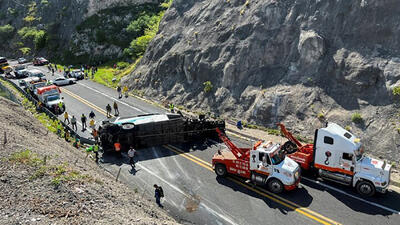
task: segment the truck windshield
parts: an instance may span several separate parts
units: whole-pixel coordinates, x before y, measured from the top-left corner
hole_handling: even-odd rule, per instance
[[[55,95],[53,96],[51,96],[47,97],[47,100],[48,102],[56,100],[60,99],[59,98],[59,96]]]
[[[279,164],[284,160],[285,156],[285,151],[282,149],[280,149],[276,151],[270,155],[272,164],[274,165],[278,165]]]
[[[356,160],[358,161],[363,158],[363,155],[364,151],[363,147],[360,146],[355,152]]]

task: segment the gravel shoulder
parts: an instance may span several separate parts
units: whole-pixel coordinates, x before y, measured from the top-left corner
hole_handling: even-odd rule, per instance
[[[66,142],[47,130],[34,116],[19,105],[0,97],[0,139],[1,143],[0,148],[0,202],[0,224],[176,224],[175,220],[151,201],[130,190],[124,185],[115,181],[113,177],[98,167],[90,157],[85,160],[86,156],[85,150],[73,148],[70,143]],[[5,133],[8,142],[3,146]]]

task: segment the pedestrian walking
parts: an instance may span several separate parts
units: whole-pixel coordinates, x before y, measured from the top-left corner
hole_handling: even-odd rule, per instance
[[[85,131],[87,127],[86,120],[87,120],[86,116],[82,113],[81,117],[82,127],[82,131]]]
[[[115,100],[113,106],[115,112],[115,116],[118,116],[119,115],[119,111],[118,106]]]
[[[122,157],[121,150],[121,145],[119,141],[119,140],[118,138],[114,144],[114,148],[117,153],[118,153],[118,157],[121,158]]]
[[[135,168],[135,164],[134,157],[136,152],[134,148],[132,147],[134,146],[131,146],[128,152],[128,156],[130,160],[129,161],[130,164],[132,168]]]
[[[120,98],[122,98],[121,87],[122,86],[118,86],[117,89],[119,99]]]
[[[58,70],[57,65],[56,63],[55,65],[55,71],[57,71]]]
[[[89,118],[92,119],[94,119],[96,115],[95,114],[93,111],[93,109],[89,114]]]
[[[73,128],[76,132],[77,130],[77,121],[75,117],[76,116],[72,116],[71,120],[72,130]]]
[[[55,69],[54,68],[50,69],[52,70],[52,76],[54,76]]]
[[[156,204],[157,202],[158,206],[162,208],[164,206],[162,206],[160,201],[163,196],[164,198],[164,195],[162,187],[155,184],[154,183],[155,192]]]
[[[169,108],[172,114],[173,112],[174,114],[174,104],[172,103],[169,104]]]
[[[112,108],[111,108],[110,104],[107,104],[106,109],[107,114],[107,118],[110,118],[111,116],[111,112]]]
[[[64,122],[65,124],[67,120],[68,122],[68,126],[70,123],[69,116],[66,110],[64,113]]]
[[[125,98],[129,97],[128,96],[128,87],[125,85],[123,89],[124,95],[125,93]]]

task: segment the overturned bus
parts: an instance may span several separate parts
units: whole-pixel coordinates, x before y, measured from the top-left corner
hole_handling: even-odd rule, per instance
[[[119,142],[121,145],[121,151],[127,151],[130,147],[139,148],[176,143],[180,143],[214,137],[217,137],[216,129],[225,130],[225,122],[221,120],[207,120],[202,116],[197,119],[193,119],[187,118],[180,114],[171,114],[148,114],[131,117],[119,117],[104,121],[100,127],[98,132],[102,148],[106,152],[114,151],[114,143]]]

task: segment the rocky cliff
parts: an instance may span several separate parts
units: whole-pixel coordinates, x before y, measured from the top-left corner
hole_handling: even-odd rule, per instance
[[[175,0],[161,22],[159,32],[150,44],[146,53],[135,71],[123,81],[133,89],[142,90],[145,95],[172,102],[190,109],[195,109],[244,120],[274,128],[276,122],[285,122],[289,128],[311,138],[315,128],[320,127],[327,121],[336,122],[362,138],[367,149],[376,155],[384,156],[395,160],[400,158],[399,109],[400,98],[393,94],[393,89],[400,84],[400,28],[398,24],[400,12],[400,2],[395,0],[205,0]]]
[[[130,42],[137,37],[126,31],[127,26],[144,12],[152,14],[157,13],[162,9],[158,5],[163,1],[153,0],[71,0],[67,1],[61,0],[0,0],[0,55],[9,57],[34,56],[40,55],[70,63],[104,62],[108,60],[122,57],[124,49],[128,47]]]

